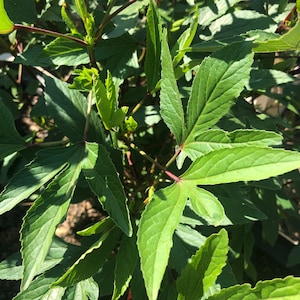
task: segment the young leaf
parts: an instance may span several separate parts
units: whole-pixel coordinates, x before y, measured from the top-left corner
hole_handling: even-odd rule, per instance
[[[156,300],[160,286],[168,262],[171,246],[172,248],[172,236],[180,220],[187,199],[182,187],[178,183],[157,191],[148,205],[142,215],[139,226],[138,233],[138,241],[137,241],[139,253],[141,260],[141,268],[143,275],[148,296],[150,300]]]
[[[210,185],[233,182],[243,181],[260,180],[286,173],[300,167],[300,153],[285,150],[250,146],[246,147],[229,149],[222,149],[210,152],[194,161],[194,162],[185,173],[181,176],[182,182],[186,181],[190,181],[197,185]]]
[[[194,141],[187,143],[185,143],[182,149],[182,153],[186,154],[190,158],[194,160],[203,155],[215,150],[224,148],[228,148],[254,146],[261,146],[280,145],[282,141],[282,136],[274,132],[259,130],[253,130],[249,129],[237,130],[231,132],[227,132],[219,129],[211,129],[211,130],[200,133]]]
[[[215,282],[218,276],[221,272],[226,263],[228,248],[228,237],[225,229],[223,229],[217,234],[213,234],[208,238],[205,243],[196,253],[191,259],[190,261],[183,270],[180,277],[177,280],[178,300],[188,300],[201,299],[209,289]]]
[[[81,256],[67,271],[64,275],[61,276],[58,280],[53,283],[54,286],[58,285],[64,287],[71,286],[96,274],[100,269],[115,247],[119,238],[121,233],[118,228],[114,227],[114,228],[104,233],[96,243],[92,246],[84,253]]]
[[[248,81],[253,57],[252,48],[252,44],[244,42],[230,45],[216,52],[202,62],[192,85],[192,91],[188,102],[187,115],[187,137],[185,143],[193,141],[201,131],[205,130],[212,126],[226,114],[234,102],[236,98],[241,92]]]
[[[161,61],[162,65],[161,84],[160,101],[160,112],[163,119],[166,124],[174,135],[178,144],[180,144],[184,137],[185,133],[185,127],[184,114],[181,100],[175,77],[174,72],[172,61],[169,49],[167,42],[167,34],[166,30],[163,32],[162,45]]]
[[[14,29],[14,24],[9,18],[4,7],[4,0],[0,0],[0,17],[1,21],[0,26],[0,34],[7,34],[13,31]]]
[[[56,227],[65,215],[71,201],[81,169],[81,164],[84,154],[84,148],[79,145],[73,147],[77,148],[73,156],[68,158],[69,166],[52,181],[38,199],[34,203],[28,211],[25,217],[21,230],[22,250],[21,248],[24,266],[24,272],[22,284],[22,289],[25,290],[38,272],[46,256],[51,244]]]
[[[161,23],[159,14],[157,6],[154,0],[150,0],[148,9],[147,14],[147,28],[146,49],[147,49],[145,61],[145,71],[147,79],[147,88],[150,93],[155,87],[160,78],[160,64],[161,42]]]
[[[75,147],[65,147],[63,148],[56,148],[39,151],[35,160],[30,164],[29,164],[12,178],[7,186],[0,196],[0,214],[3,214],[28,197],[51,179],[63,169],[66,167],[68,158],[74,155],[78,149]]]
[[[117,173],[109,155],[105,149],[105,148],[100,145],[91,143],[86,143],[87,157],[83,165],[83,172],[92,190],[99,198],[103,207],[109,214],[113,220],[127,236],[132,236],[132,228],[129,215],[129,211],[126,202],[127,200],[121,183]]]
[[[245,299],[247,298],[255,300],[270,299],[277,299],[279,300],[284,299],[291,300],[295,299],[299,299],[300,278],[295,278],[291,276],[287,276],[286,278],[282,279],[278,278],[271,280],[259,281],[253,289],[250,284],[245,284],[232,286],[228,288],[223,289],[217,294],[210,296],[207,300],[224,300],[222,299],[230,300]]]
[[[10,111],[5,105],[2,100],[1,102],[0,100],[0,160],[1,160],[7,156],[17,151],[21,150],[25,148],[25,143],[22,137],[20,136],[15,127],[14,119]]]
[[[123,236],[120,244],[119,251],[117,256],[115,269],[114,288],[112,300],[116,300],[120,298],[124,294],[127,289],[136,265],[138,256],[137,248],[136,243],[136,236],[134,235],[130,238]]]
[[[46,77],[45,80],[46,84],[45,91],[45,98],[47,107],[50,115],[54,118],[57,125],[70,140],[74,142],[81,142],[84,135],[85,126],[87,115],[87,100],[79,91],[75,90],[69,89],[68,84],[56,78]],[[92,109],[89,119],[88,141],[96,141],[100,142],[103,141],[103,129],[97,113]]]
[[[190,184],[186,184],[185,181],[183,187],[188,196],[190,200],[191,206],[194,212],[206,221],[209,225],[211,224],[215,226],[219,225],[225,216],[223,207],[219,201],[218,198],[208,191],[198,187]]]
[[[114,223],[110,217],[107,217],[102,220],[96,223],[85,229],[78,231],[77,232],[78,235],[85,236],[90,236],[92,235],[101,233],[105,231],[114,226]]]

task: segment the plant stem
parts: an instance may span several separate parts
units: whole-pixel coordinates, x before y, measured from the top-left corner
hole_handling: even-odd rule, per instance
[[[89,124],[90,117],[92,104],[92,91],[90,91],[88,95],[88,102],[87,113],[85,125],[83,137],[83,138],[84,143],[87,139]]]
[[[84,40],[71,36],[57,32],[45,29],[19,24],[15,24],[14,26],[14,30],[22,30],[35,33],[42,34],[49,36],[56,37],[60,37],[62,38],[71,40],[85,47],[87,46],[87,44]]]
[[[41,143],[27,144],[27,148],[36,147],[47,147],[60,146],[65,145],[70,142],[69,141],[68,139],[60,141],[45,142]]]
[[[98,41],[102,34],[103,30],[107,23],[122,11],[132,4],[138,0],[129,0],[128,2],[124,4],[110,15],[109,14],[115,1],[112,2],[107,11],[103,20],[99,26],[96,32],[95,37],[95,43],[96,45]]]

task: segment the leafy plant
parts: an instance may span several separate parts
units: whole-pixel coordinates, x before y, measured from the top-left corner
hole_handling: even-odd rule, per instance
[[[254,100],[257,94],[271,95],[286,106],[288,111],[298,118],[299,109],[292,94],[272,95],[271,88],[279,84],[290,89],[297,79],[290,72],[297,63],[290,57],[276,64],[274,52],[298,51],[299,22],[292,20],[292,28],[282,35],[275,33],[278,21],[290,11],[297,12],[286,0],[279,5],[266,2],[267,10],[256,1],[251,4],[236,0],[200,1],[174,1],[173,6],[165,2],[158,4],[153,0],[135,1],[68,1],[59,4],[51,0],[42,2],[31,1],[34,9],[27,11],[28,1],[17,3],[24,12],[23,21],[13,8],[13,1],[0,1],[0,13],[4,21],[0,26],[0,33],[11,35],[0,38],[8,50],[13,44],[12,53],[15,57],[12,65],[7,68],[11,74],[21,64],[26,71],[21,77],[44,90],[31,112],[31,119],[48,134],[40,138],[35,131],[21,137],[14,124],[14,115],[25,105],[25,94],[19,81],[9,81],[0,92],[0,158],[3,162],[2,182],[7,185],[0,195],[0,209],[1,215],[25,200],[33,201],[23,220],[20,252],[0,263],[0,279],[22,280],[20,292],[14,299],[97,299],[108,296],[115,299],[241,299],[246,295],[255,299],[299,297],[300,279],[292,276],[257,283],[255,287],[243,283],[242,270],[236,267],[236,261],[242,260],[247,274],[255,280],[255,272],[251,263],[251,227],[255,221],[263,221],[263,234],[272,233],[271,243],[276,239],[278,227],[267,226],[268,219],[274,223],[274,216],[269,216],[271,210],[281,210],[284,202],[295,208],[281,188],[293,170],[300,168],[299,144],[295,141],[287,151],[287,132],[294,127],[291,120],[271,116],[256,108]],[[77,233],[82,236],[81,247],[68,244],[55,237],[55,230],[65,217],[70,204],[81,198],[95,197],[101,203],[105,216],[98,222]],[[276,200],[272,204],[265,196],[268,192]],[[23,23],[39,23],[39,28]],[[14,104],[10,95],[16,90]],[[234,252],[238,253],[237,260],[231,257]],[[247,232],[249,240],[241,238]],[[299,180],[299,174],[295,173],[294,180]]]

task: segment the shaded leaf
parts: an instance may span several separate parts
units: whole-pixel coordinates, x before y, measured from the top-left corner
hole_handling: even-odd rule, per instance
[[[120,298],[124,294],[128,287],[137,262],[138,254],[136,243],[136,236],[134,235],[130,238],[124,235],[121,241],[119,251],[117,256],[115,269],[114,288],[112,300],[116,300]]]
[[[6,106],[3,101],[0,101],[0,156],[0,160],[1,160],[7,156],[17,151],[21,150],[25,148],[25,143],[22,137],[20,136],[15,127],[14,119],[10,111]]]
[[[83,300],[98,300],[99,298],[99,287],[98,285],[92,277],[88,278],[79,282],[74,286],[71,287],[67,289],[63,299],[66,300],[74,300],[78,299]],[[55,300],[57,299],[52,299]]]
[[[65,215],[69,206],[69,204],[72,198],[81,169],[81,161],[84,156],[84,148],[80,146],[74,146],[76,150],[72,157],[68,157],[69,166],[63,171],[49,184],[45,190],[29,209],[25,217],[21,230],[21,240],[22,246],[21,251],[23,259],[24,271],[22,285],[22,289],[26,289],[34,277],[39,271],[50,247],[56,227]]]
[[[84,236],[88,236],[101,233],[113,227],[115,223],[114,223],[110,217],[107,217],[102,220],[96,223],[85,229],[78,231],[77,232],[78,235]]]
[[[53,283],[54,286],[58,285],[64,287],[71,286],[96,274],[100,269],[111,253],[111,252],[115,247],[121,233],[119,229],[115,227],[103,234],[97,242],[96,242],[84,253],[81,256],[66,272],[66,273]]]
[[[166,124],[174,135],[178,144],[180,144],[184,136],[185,132],[185,127],[184,114],[181,100],[178,88],[175,77],[174,72],[172,61],[167,42],[167,32],[165,31],[163,32],[162,45],[161,61],[162,65],[161,84],[160,101],[160,112],[163,119]]]
[[[56,78],[46,77],[45,80],[46,81],[45,96],[46,103],[49,113],[55,120],[55,122],[67,137],[74,142],[79,142],[83,140],[87,113],[87,100],[79,91],[70,89],[68,88],[68,84],[57,79]],[[102,141],[103,133],[102,125],[95,111],[93,109],[90,114],[89,127],[87,138],[88,141]]]
[[[126,235],[131,236],[132,234],[132,229],[129,215],[129,211],[126,203],[127,201],[123,187],[109,155],[103,146],[97,144],[87,143],[86,145],[87,153],[87,157],[84,162],[83,169],[84,174],[93,192],[98,196],[101,203],[112,219],[122,230]]]
[[[3,192],[0,194],[0,215],[9,210],[28,197],[46,183],[63,169],[66,167],[68,158],[74,155],[78,148],[76,147],[66,147],[64,148],[56,148],[39,151],[35,160],[14,176],[13,176]]]
[[[186,197],[180,184],[174,184],[168,187],[155,192],[152,199],[146,208],[141,217],[138,233],[138,248],[141,261],[141,268],[143,275],[148,296],[150,300],[156,299],[165,270],[168,262],[170,250],[172,246],[172,236],[180,220],[186,201]]]
[[[188,135],[185,142],[188,143],[195,139],[200,132],[207,129],[221,119],[228,111],[234,102],[237,96],[240,94],[248,80],[250,73],[253,55],[251,43],[245,43],[241,44],[237,43],[226,47],[216,52],[202,62],[192,85],[192,90],[188,104],[187,113],[187,131]]]
[[[33,0],[5,0],[4,2],[6,11],[10,18],[14,23],[24,23],[24,22],[33,24],[36,20],[37,14],[36,10],[35,1]],[[1,21],[2,23],[2,19],[1,17]]]
[[[159,14],[157,6],[154,0],[150,0],[148,9],[147,14],[147,25],[146,30],[147,28],[146,49],[147,49],[145,61],[145,71],[147,79],[147,89],[151,92],[155,87],[160,78],[160,65],[161,43],[161,23]]]
[[[177,280],[178,300],[192,300],[199,299],[204,296],[209,289],[215,282],[218,276],[222,271],[222,269],[226,264],[228,248],[228,237],[225,229],[221,229],[220,233],[210,235],[205,242],[205,243],[195,254],[183,270],[180,277]]]
[[[209,185],[242,181],[260,180],[288,172],[300,167],[300,153],[285,150],[250,146],[245,148],[222,149],[211,152],[197,159],[181,177],[183,182],[187,180],[192,182],[197,185]]]

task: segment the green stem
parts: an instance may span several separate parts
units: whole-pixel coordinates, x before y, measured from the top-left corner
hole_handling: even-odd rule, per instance
[[[69,140],[67,139],[65,140],[59,141],[45,142],[41,143],[27,144],[27,148],[36,147],[49,147],[60,146],[65,145],[69,143]]]
[[[60,37],[62,38],[71,40],[85,47],[87,46],[87,44],[84,40],[71,36],[57,32],[45,29],[35,27],[31,26],[24,25],[18,24],[14,24],[14,30],[22,30],[35,33],[42,34],[49,36],[56,37]]]

